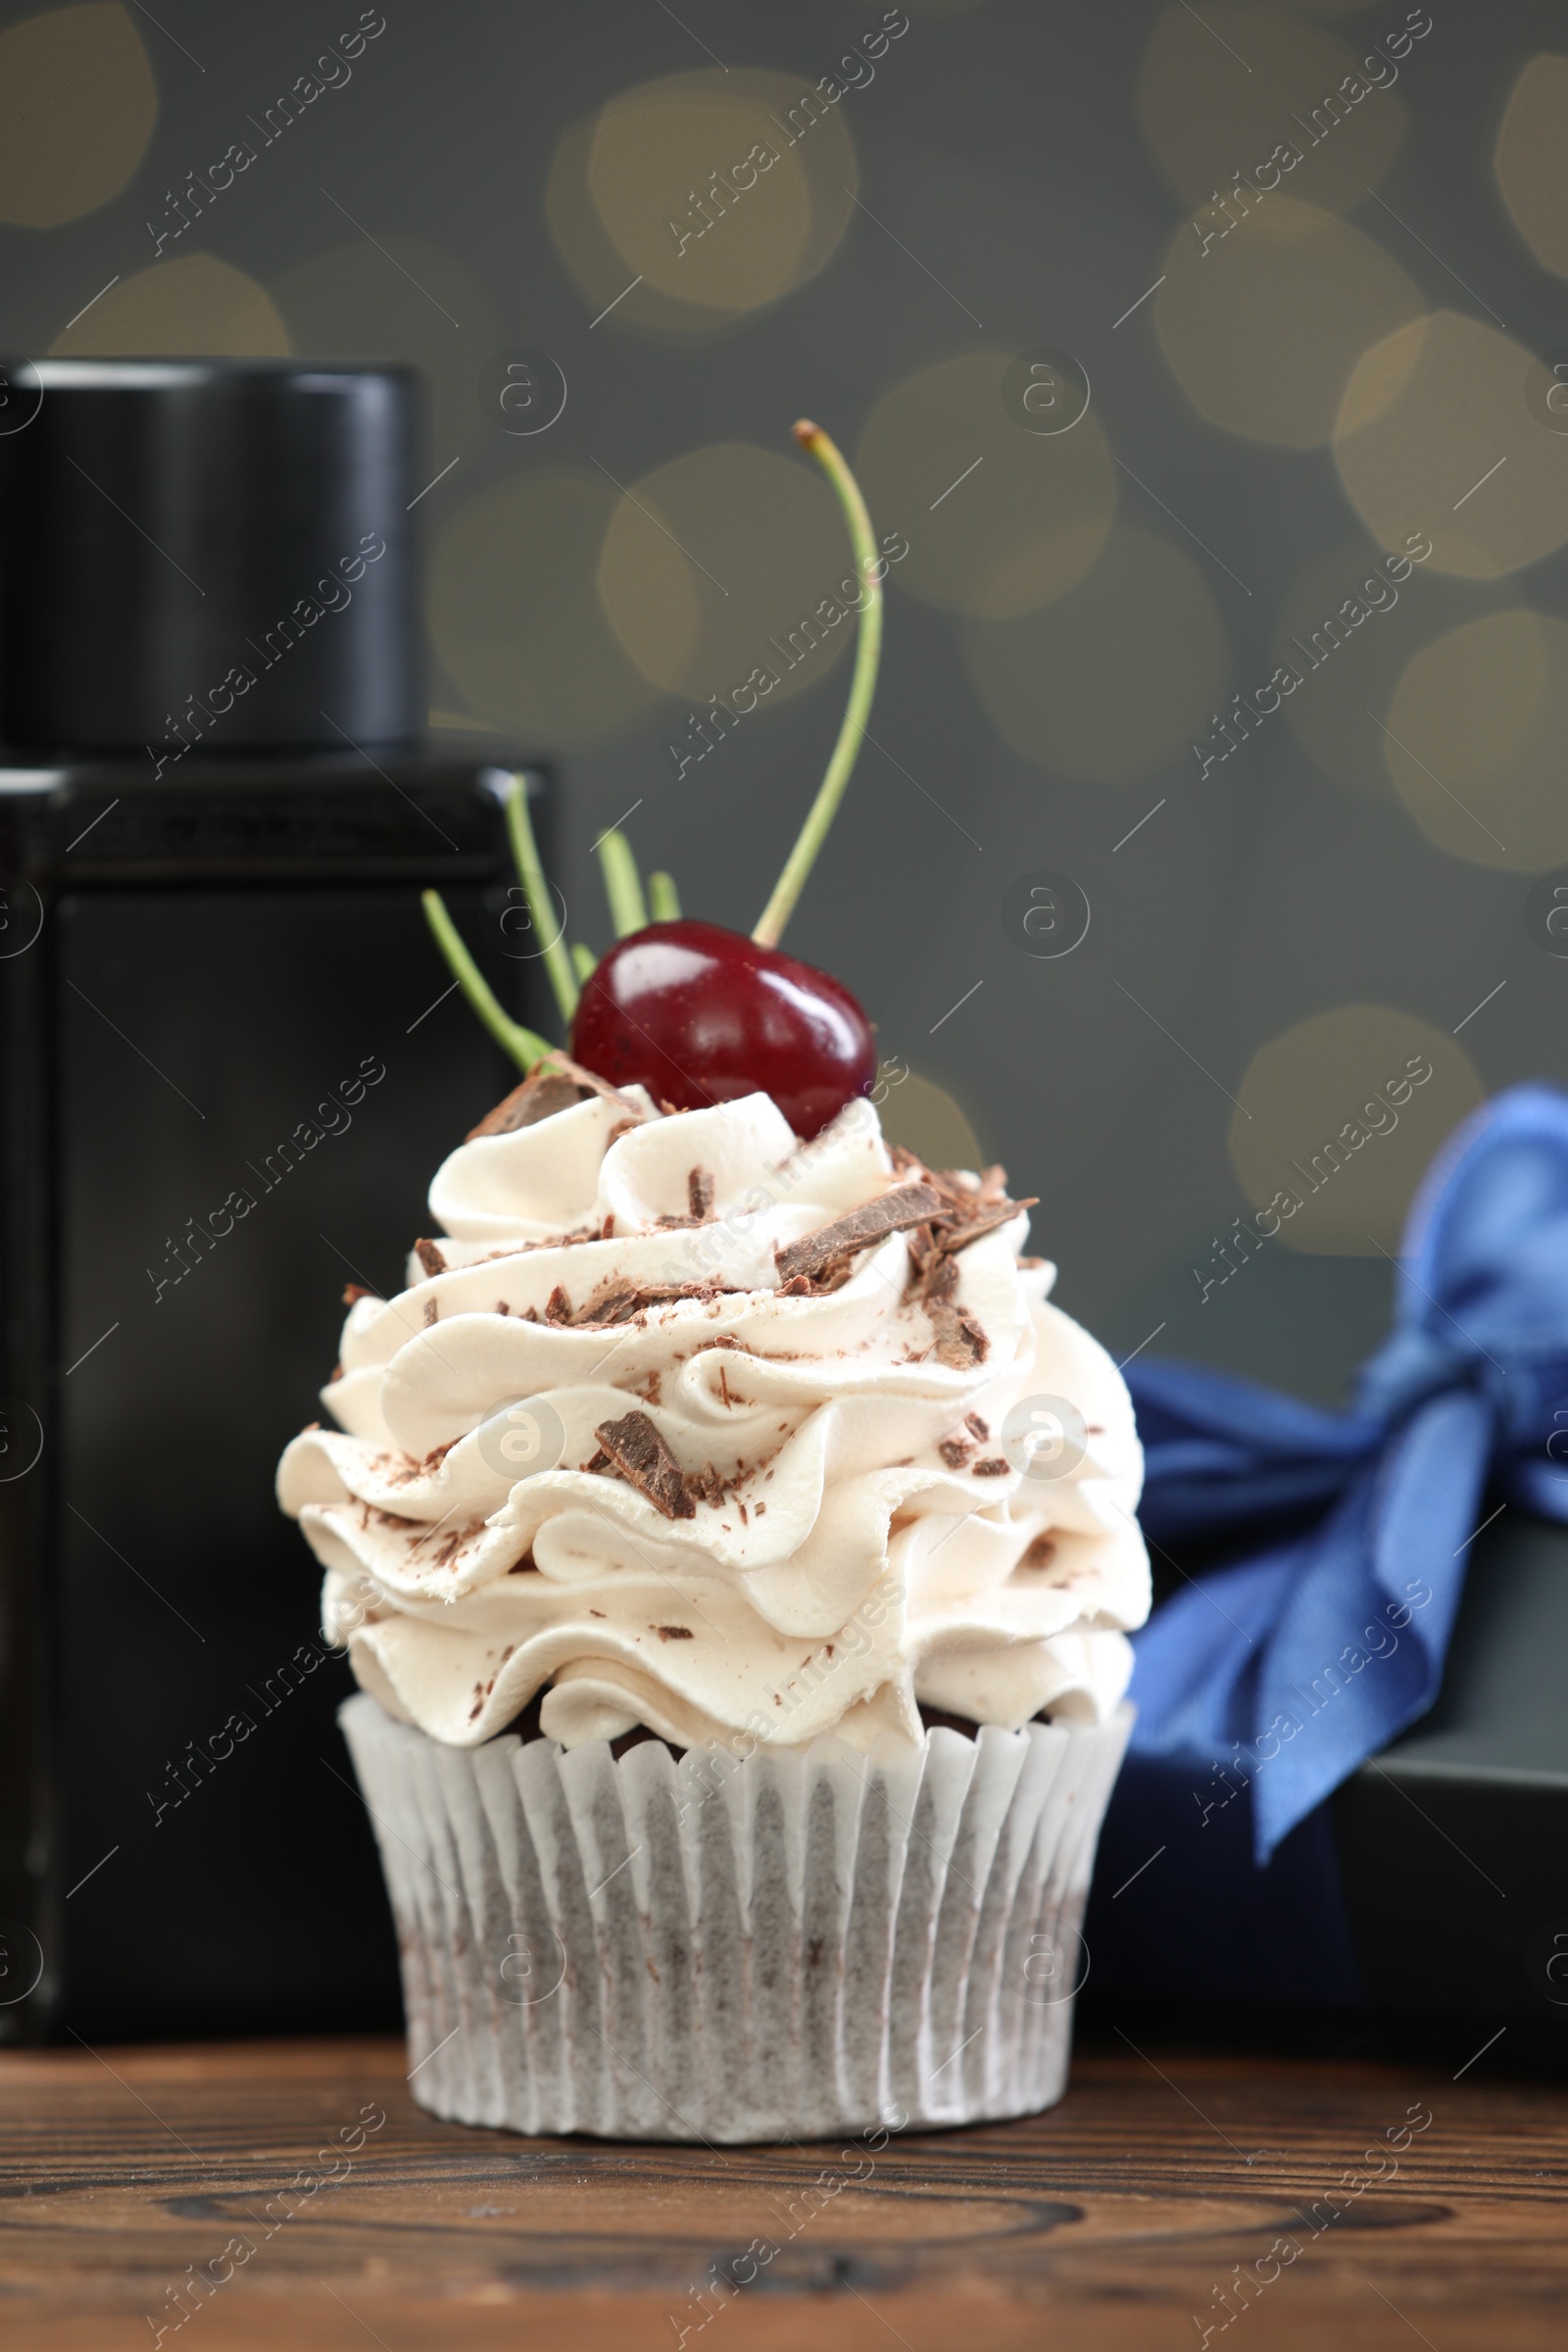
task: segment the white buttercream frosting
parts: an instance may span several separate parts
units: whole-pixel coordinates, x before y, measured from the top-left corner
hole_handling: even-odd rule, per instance
[[[922,1173],[893,1166],[870,1102],[857,1101],[812,1145],[801,1146],[767,1096],[668,1116],[640,1091],[587,1098],[513,1133],[477,1134],[449,1156],[431,1186],[430,1208],[446,1238],[413,1258],[400,1296],[356,1299],[324,1400],[340,1431],[307,1430],[284,1452],[277,1491],[324,1568],[323,1625],[382,1707],[446,1742],[468,1747],[501,1732],[542,1689],[541,1730],[567,1745],[643,1726],[680,1745],[754,1740],[799,1745],[831,1732],[863,1749],[882,1731],[923,1738],[918,1703],[1012,1729],[1040,1713],[1103,1719],[1122,1695],[1149,1596],[1148,1556],[1134,1516],[1143,1466],[1127,1390],[1103,1349],[1047,1298],[1055,1269],[1020,1256],[1029,1221],[1020,1211],[956,1252],[956,1288],[932,1317],[902,1231],[860,1249],[836,1287],[785,1285],[774,1253]],[[676,1516],[615,1468],[597,1432],[644,1415],[688,1483]],[[669,1293],[612,1322],[624,1290]]]

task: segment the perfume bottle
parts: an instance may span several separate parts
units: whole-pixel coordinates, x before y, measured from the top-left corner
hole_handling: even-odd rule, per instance
[[[319,1638],[314,1573],[271,1499],[274,1461],[332,1367],[345,1285],[395,1292],[430,1168],[517,1076],[466,1013],[423,925],[417,891],[440,887],[503,1002],[532,1021],[537,970],[508,865],[501,789],[518,768],[548,833],[545,776],[514,750],[475,737],[424,741],[416,541],[421,433],[417,378],[398,367],[127,360],[8,368],[0,436],[0,2039],[320,2029],[396,2020],[397,1973],[371,1836],[332,1721],[350,1677]]]

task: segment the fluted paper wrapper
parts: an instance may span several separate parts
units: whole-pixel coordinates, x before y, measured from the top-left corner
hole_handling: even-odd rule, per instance
[[[1080,1926],[1099,1831],[1133,1718],[1125,1704],[1106,1724],[930,1732],[919,1749],[886,1737],[865,1754],[827,1739],[804,1751],[758,1749],[743,1763],[647,1740],[616,1761],[604,1740],[570,1749],[506,1735],[469,1751],[440,1743],[358,1694],[339,1713],[378,1839],[399,1936],[415,2096],[441,2117],[533,2133],[588,2132],[616,2138],[755,2142],[832,2134],[900,2117],[937,2127],[1036,2112],[1060,2097],[1068,2061],[1072,1994],[1087,1970]]]

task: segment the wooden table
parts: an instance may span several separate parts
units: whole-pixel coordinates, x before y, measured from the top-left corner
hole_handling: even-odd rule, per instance
[[[183,2352],[424,2352],[424,2347],[564,2352],[871,2348],[1173,2352],[1201,2344],[1341,2352],[1509,2352],[1568,2344],[1568,2091],[1452,2056],[1413,2065],[1214,2054],[1112,2038],[1080,2052],[1066,2102],[1043,2119],[959,2132],[894,2135],[880,2154],[843,2159],[839,2144],[755,2151],[534,2140],[437,2123],[412,2101],[401,2042],[376,2039],[4,2054],[0,2068],[0,2343],[19,2352],[128,2352],[159,2340]],[[193,2288],[190,2266],[221,2283]]]

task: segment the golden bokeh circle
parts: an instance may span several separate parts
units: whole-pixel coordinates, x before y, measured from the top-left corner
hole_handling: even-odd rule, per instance
[[[1204,245],[1185,226],[1174,239],[1165,258],[1165,280],[1154,302],[1156,333],[1171,368],[1199,411],[1214,422],[1254,439],[1294,447],[1312,447],[1330,441],[1347,384],[1365,348],[1423,312],[1422,298],[1411,280],[1372,239],[1329,212],[1275,192],[1231,225],[1218,219]]]
[[[1171,4],[1158,19],[1145,53],[1137,88],[1136,107],[1148,142],[1182,201],[1207,218],[1214,196],[1243,181],[1256,187],[1260,172],[1307,203],[1338,212],[1354,208],[1385,176],[1402,142],[1409,116],[1396,85],[1401,70],[1393,60],[1362,53],[1349,42],[1280,8],[1227,0],[1205,0],[1201,11]]]
[[[625,731],[655,706],[658,697],[631,664],[607,624],[595,588],[595,564],[617,495],[595,471],[573,466],[517,473],[462,506],[440,532],[430,568],[425,610],[434,645],[452,679],[477,719],[542,746],[575,747],[603,742]]]
[[[1005,618],[1032,610],[1070,588],[1093,564],[1110,528],[1117,501],[1116,475],[1107,443],[1092,406],[1068,431],[1047,436],[1024,429],[1006,410],[1002,390],[1012,354],[984,351],[948,359],[920,370],[883,396],[872,412],[858,448],[856,466],[879,531],[895,526],[906,537],[910,551],[892,575],[900,586],[940,609],[986,618]]]
[[[1110,534],[1092,568],[1071,590],[1049,605],[1010,620],[971,623],[964,637],[965,660],[986,714],[1011,748],[1036,764],[1099,780],[1121,781],[1145,774],[1184,749],[1221,699],[1230,662],[1226,631],[1208,588],[1194,563],[1169,541],[1136,529],[1119,526]]]
[[[854,145],[843,114],[847,87],[835,77],[735,68],[670,74],[620,93],[591,119],[568,125],[558,141],[547,195],[547,214],[558,249],[598,312],[607,311],[616,321],[678,334],[703,333],[774,303],[821,270],[843,237],[858,183]]]
[[[145,155],[158,117],[158,94],[149,61],[133,19],[122,5],[94,3],[61,8],[24,20],[0,33],[0,220],[24,226],[52,227],[82,218],[122,193]]]
[[[1464,622],[1422,650],[1407,665],[1390,708],[1383,747],[1387,766],[1401,800],[1436,846],[1470,862],[1519,871],[1542,871],[1568,863],[1568,794],[1563,781],[1563,745],[1568,739],[1568,622],[1515,607]]]
[[[480,368],[501,339],[488,295],[470,270],[428,238],[377,229],[378,244],[360,236],[337,243],[294,265],[274,278],[270,288],[299,352],[325,359],[383,359],[391,356],[419,367],[431,384],[433,472],[452,458],[497,444],[502,437],[481,410],[477,384]]]
[[[982,1149],[971,1123],[953,1096],[937,1083],[911,1071],[900,1083],[891,1085],[879,1113],[885,1142],[912,1151],[929,1167],[938,1169],[956,1168],[980,1172],[984,1164]]]
[[[1417,538],[1416,549],[1388,554],[1363,542],[1339,544],[1302,568],[1285,591],[1273,637],[1271,659],[1301,680],[1279,706],[1291,731],[1317,768],[1338,782],[1387,800],[1391,786],[1384,731],[1396,691],[1409,662],[1446,628],[1477,615],[1498,592],[1435,571],[1430,562],[1414,560],[1426,540]]]
[[[1568,175],[1568,56],[1542,53],[1529,62],[1512,90],[1499,131],[1494,156],[1494,174],[1506,209],[1537,262],[1558,275],[1568,275],[1568,210],[1563,203],[1563,188]]]
[[[264,288],[244,272],[211,255],[195,254],[161,263],[121,281],[90,307],[85,316],[56,338],[50,354],[68,357],[287,357],[292,347],[286,324]]]
[[[1367,1256],[1397,1252],[1409,1202],[1439,1146],[1483,1100],[1483,1088],[1465,1053],[1452,1037],[1412,1013],[1386,1004],[1358,1003],[1320,1011],[1287,1030],[1255,1054],[1237,1091],[1239,1106],[1230,1121],[1229,1146],[1233,1166],[1254,1212],[1275,1208],[1262,1230],[1269,1241],[1305,1253]]]
[[[599,560],[598,576],[604,611],[630,659],[654,686],[702,702],[716,696],[727,702],[752,680],[752,707],[761,710],[820,680],[847,650],[856,632],[854,563],[831,490],[813,466],[751,445],[727,442],[688,453],[632,483],[613,509]]]
[[[1434,568],[1488,579],[1542,559],[1568,540],[1568,477],[1562,438],[1540,421],[1527,400],[1534,356],[1495,328],[1451,311],[1439,311],[1401,327],[1363,354],[1347,387],[1334,436],[1335,459],[1347,493],[1375,540],[1386,548],[1399,548],[1411,534],[1430,536]]]

